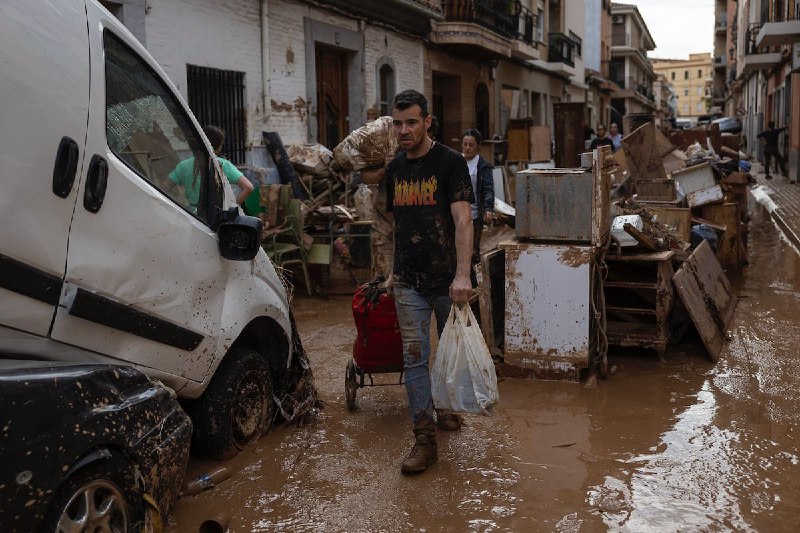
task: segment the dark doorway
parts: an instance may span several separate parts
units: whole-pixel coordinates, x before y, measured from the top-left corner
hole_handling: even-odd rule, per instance
[[[481,134],[484,139],[489,139],[489,123],[490,113],[489,92],[485,83],[477,83],[475,94],[475,127]]]
[[[429,112],[436,116],[439,122],[439,136],[438,141],[460,151],[460,134],[465,128],[462,123],[461,110],[460,77],[439,73],[434,73],[433,77],[431,109]]]
[[[347,119],[349,106],[348,97],[347,72],[347,53],[330,47],[317,45],[316,50],[317,105],[318,135],[318,142],[332,150],[347,134]]]

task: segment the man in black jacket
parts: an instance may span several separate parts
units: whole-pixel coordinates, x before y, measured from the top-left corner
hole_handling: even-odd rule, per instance
[[[770,170],[772,157],[775,157],[783,175],[786,176],[787,172],[784,159],[779,150],[778,141],[780,134],[786,129],[785,127],[776,129],[774,121],[769,121],[768,124],[769,129],[758,134],[757,138],[764,144],[765,166],[766,179],[771,179]]]

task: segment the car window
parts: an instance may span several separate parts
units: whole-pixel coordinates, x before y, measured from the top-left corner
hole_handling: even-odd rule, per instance
[[[209,157],[201,138],[180,103],[149,65],[110,31],[104,33],[106,88],[106,133],[108,145],[112,152],[128,166],[186,210],[206,222]]]

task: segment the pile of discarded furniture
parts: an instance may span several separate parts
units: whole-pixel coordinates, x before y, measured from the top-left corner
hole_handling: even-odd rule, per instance
[[[607,346],[629,346],[654,350],[662,360],[670,346],[678,342],[692,324],[711,358],[716,361],[737,301],[725,271],[734,272],[747,263],[747,185],[750,181],[736,139],[716,137],[712,131],[684,133],[673,143],[649,121],[623,138],[622,148],[613,154],[608,146],[583,155],[580,169],[535,168],[542,165],[522,164],[505,184],[513,183],[513,207],[516,211],[515,237],[482,257],[480,297],[482,329],[490,349],[503,360],[505,371],[512,375],[578,380],[584,368],[597,368],[602,376],[608,371]]]

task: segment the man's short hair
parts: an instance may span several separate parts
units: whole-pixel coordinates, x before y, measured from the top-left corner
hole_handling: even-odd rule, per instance
[[[405,90],[396,95],[393,102],[393,108],[395,108],[402,111],[416,104],[420,107],[423,118],[427,117],[429,115],[428,108],[428,103],[426,97],[416,90]]]
[[[775,123],[774,121],[770,121],[768,122],[768,126],[770,129],[774,129],[775,127]]]

